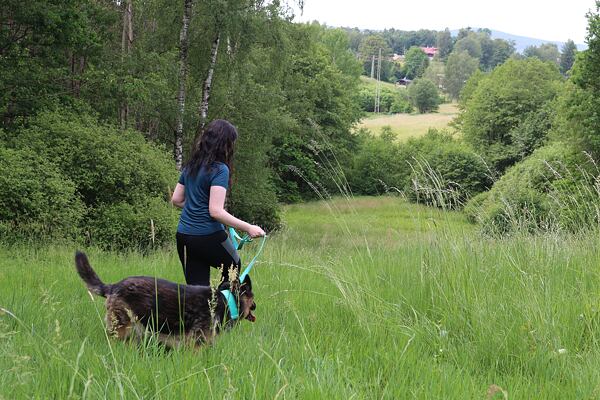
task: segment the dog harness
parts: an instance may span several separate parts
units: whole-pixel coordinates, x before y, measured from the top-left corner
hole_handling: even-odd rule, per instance
[[[232,320],[239,318],[239,312],[235,297],[230,290],[221,290],[221,292],[224,296],[227,302],[227,304]],[[231,240],[237,250],[241,250],[244,244],[253,241],[247,234],[242,237],[235,231],[235,229],[230,227],[229,230]],[[248,275],[262,251],[266,240],[266,235],[263,237],[258,251],[240,276],[240,283],[243,283],[247,275]]]

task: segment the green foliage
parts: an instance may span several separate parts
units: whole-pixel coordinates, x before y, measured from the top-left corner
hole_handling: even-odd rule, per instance
[[[4,241],[12,241],[18,238],[23,239],[74,236],[78,233],[79,225],[85,211],[84,206],[77,194],[75,183],[63,175],[55,165],[37,153],[28,149],[17,150],[6,148],[0,144],[0,239]]]
[[[405,194],[410,200],[447,208],[459,208],[468,198],[487,189],[490,185],[489,171],[483,160],[461,142],[447,133],[430,130],[425,136],[399,144],[395,143],[394,134],[384,132],[377,138],[370,137],[367,133],[362,133],[362,144],[356,157],[351,182],[354,193],[371,195],[389,192],[394,193],[399,192]]]
[[[438,50],[437,56],[443,61],[445,61],[450,53],[451,53],[454,45],[454,40],[452,37],[451,33],[447,27],[444,31],[438,32],[436,40],[436,46]]]
[[[361,43],[358,53],[363,65],[363,74],[369,76],[376,77],[377,73],[379,53],[380,49],[382,58],[381,63],[381,79],[384,81],[389,81],[393,76],[393,63],[387,60],[392,51],[385,40],[380,34],[367,36]],[[375,58],[375,62],[373,65],[373,56]]]
[[[105,247],[143,247],[149,244],[146,228],[134,234],[138,228],[150,226],[150,219],[155,218],[155,243],[164,243],[175,225],[158,206],[159,202],[174,216],[172,208],[168,205],[167,198],[177,179],[177,174],[169,155],[162,149],[146,142],[141,134],[131,131],[119,131],[113,127],[102,125],[94,118],[82,112],[78,113],[65,109],[41,113],[32,119],[29,124],[4,139],[15,154],[34,154],[28,162],[23,161],[15,166],[15,173],[21,171],[26,177],[21,183],[10,185],[21,190],[21,196],[14,196],[15,200],[23,203],[14,205],[0,204],[0,213],[15,209],[20,215],[30,215],[30,222],[38,224],[51,222],[50,232],[55,229],[61,233],[94,232],[93,243]],[[37,205],[31,200],[42,197],[44,201]]]
[[[136,249],[141,250],[168,245],[173,242],[176,230],[179,213],[161,197],[148,197],[132,203],[118,202],[101,205],[93,209],[89,215],[89,221],[85,231],[90,243],[109,250],[115,250]]]
[[[435,111],[437,110],[441,101],[436,85],[428,79],[418,79],[411,83],[408,89],[410,98],[412,103],[420,113],[425,113]]]
[[[571,231],[578,231],[597,223],[598,213],[600,209],[600,198],[596,183],[597,170],[594,162],[576,149],[561,142],[556,142],[537,150],[528,158],[512,167],[494,185],[490,191],[471,200],[465,209],[471,219],[480,223],[485,231],[496,234],[504,234],[514,231],[566,230]]]
[[[382,86],[380,96],[380,112],[396,114],[394,113],[408,113],[412,112],[412,106],[409,100],[407,91],[387,86]],[[359,104],[362,110],[368,112],[374,112],[375,94],[375,85],[363,84],[357,94]]]
[[[433,60],[429,65],[423,74],[423,78],[427,79],[435,83],[436,87],[442,90],[445,86],[445,65],[442,61]]]
[[[558,64],[560,57],[557,45],[553,43],[546,43],[539,46],[529,46],[525,49],[523,53],[525,57],[533,57],[537,58],[542,61],[550,62]]]
[[[478,70],[479,62],[477,59],[469,55],[467,51],[457,52],[455,51],[450,54],[446,65],[445,76],[445,89],[452,99],[458,99],[462,89],[465,84],[474,73]]]
[[[572,81],[575,85],[569,85],[561,103],[561,109],[564,116],[561,126],[561,131],[563,138],[574,141],[583,150],[590,151],[596,156],[600,155],[600,81],[598,77],[600,73],[600,1],[596,1],[596,12],[588,12],[588,33],[587,38],[588,50],[578,53],[576,62],[572,70]]]
[[[77,114],[66,109],[41,113],[32,119],[26,128],[18,131],[10,141],[14,147],[26,149],[42,156],[58,165],[63,174],[76,184],[78,192],[86,205],[92,207],[98,204],[109,204],[123,201],[131,202],[149,195],[166,197],[176,182],[177,176],[169,156],[163,149],[146,142],[141,134],[133,131],[121,131],[106,125],[100,125],[96,119],[86,114]]]
[[[561,50],[560,59],[559,66],[560,64],[560,71],[565,75],[570,71],[575,61],[577,54],[577,48],[573,40],[569,39],[563,46]]]
[[[491,164],[495,170],[501,172],[516,161],[513,149],[513,136],[509,133],[522,123],[530,113],[535,113],[555,97],[561,77],[556,67],[533,58],[523,60],[510,60],[496,69],[489,75],[480,80],[469,99],[465,103],[458,122],[463,131],[465,140]]]
[[[414,46],[409,49],[405,55],[404,64],[403,70],[405,78],[412,80],[416,79],[421,77],[429,64],[429,59],[425,52],[418,47]]]
[[[459,40],[455,43],[453,52],[460,53],[465,51],[472,57],[479,60],[482,55],[482,50],[480,40],[478,40],[477,35],[472,33],[466,37]]]
[[[8,127],[22,118],[35,114],[39,110],[59,102],[71,102],[70,95],[77,93],[80,77],[78,67],[81,60],[95,60],[99,52],[101,31],[94,30],[93,17],[110,18],[101,5],[83,0],[73,0],[61,2],[42,0],[27,1],[9,0],[1,2],[0,9],[3,22],[0,31],[0,121],[3,126]],[[71,68],[66,68],[72,63]]]
[[[548,134],[552,126],[555,109],[552,104],[547,104],[539,110],[529,114],[522,120],[520,124],[510,131],[511,141],[514,147],[514,156],[518,159],[523,159],[532,153],[536,149],[540,147],[546,142]]]
[[[275,173],[274,180],[278,198],[283,201],[287,202],[318,197],[324,191],[338,191],[338,185],[335,176],[339,173],[337,163],[348,166],[355,144],[355,139],[351,133],[351,128],[361,115],[356,95],[359,81],[358,76],[348,76],[329,64],[327,50],[318,43],[302,25],[291,25],[289,34],[293,40],[293,48],[289,51],[290,63],[285,75],[284,88],[285,96],[281,105],[289,114],[272,139],[273,146],[269,153],[269,160]]]

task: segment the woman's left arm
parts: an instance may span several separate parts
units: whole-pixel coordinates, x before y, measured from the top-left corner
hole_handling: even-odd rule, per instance
[[[183,208],[185,203],[185,186],[179,183],[177,183],[172,196],[171,199],[171,203],[175,206],[181,208]]]

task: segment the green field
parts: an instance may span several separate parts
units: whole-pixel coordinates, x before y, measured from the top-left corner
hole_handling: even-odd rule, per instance
[[[600,392],[600,258],[598,237],[513,237],[502,241],[483,237],[460,214],[408,204],[395,197],[344,199],[286,207],[284,229],[271,237],[254,273],[257,323],[242,322],[237,328],[219,336],[214,345],[197,350],[181,349],[166,352],[154,344],[138,345],[109,340],[103,331],[103,298],[91,299],[72,266],[75,246],[54,244],[42,248],[20,246],[0,248],[0,307],[6,310],[0,316],[0,399],[48,398],[207,399],[469,399],[504,398],[501,387],[511,399],[552,399],[599,398]],[[181,282],[182,272],[174,250],[158,251],[148,255],[107,253],[88,248],[91,263],[106,283],[134,274],[155,275]],[[246,261],[255,248],[244,248]]]
[[[371,113],[364,119],[360,122],[359,127],[363,127],[368,129],[376,135],[378,135],[384,126],[390,126],[401,142],[411,137],[416,137],[424,135],[431,128],[442,129],[447,128],[449,124],[458,114],[457,103],[448,103],[440,105],[439,112],[424,114],[407,114],[379,115]]]

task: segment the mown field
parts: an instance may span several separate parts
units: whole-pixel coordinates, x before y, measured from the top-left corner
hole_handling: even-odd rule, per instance
[[[213,346],[200,349],[180,349],[168,352],[151,342],[143,345],[110,341],[103,331],[103,299],[89,296],[73,267],[74,245],[0,247],[0,337],[0,399],[48,398],[207,399],[489,399],[576,399],[600,397],[600,257],[597,233],[588,237],[517,237],[501,240],[482,237],[461,215],[408,204],[396,197],[344,199],[286,207],[284,230],[270,237],[263,255],[253,274],[257,306],[257,323],[242,322],[237,328],[221,335]],[[97,273],[108,283],[130,275],[155,275],[181,282],[183,276],[174,250],[161,250],[148,255],[108,253],[86,248]],[[243,249],[246,260],[253,253],[253,247]]]
[[[363,127],[369,129],[373,134],[378,135],[384,126],[390,126],[400,142],[411,137],[416,137],[424,135],[431,128],[442,129],[447,128],[449,124],[458,114],[458,109],[456,103],[440,104],[439,112],[426,114],[408,114],[378,115],[370,112],[367,117],[360,122],[359,127]]]

